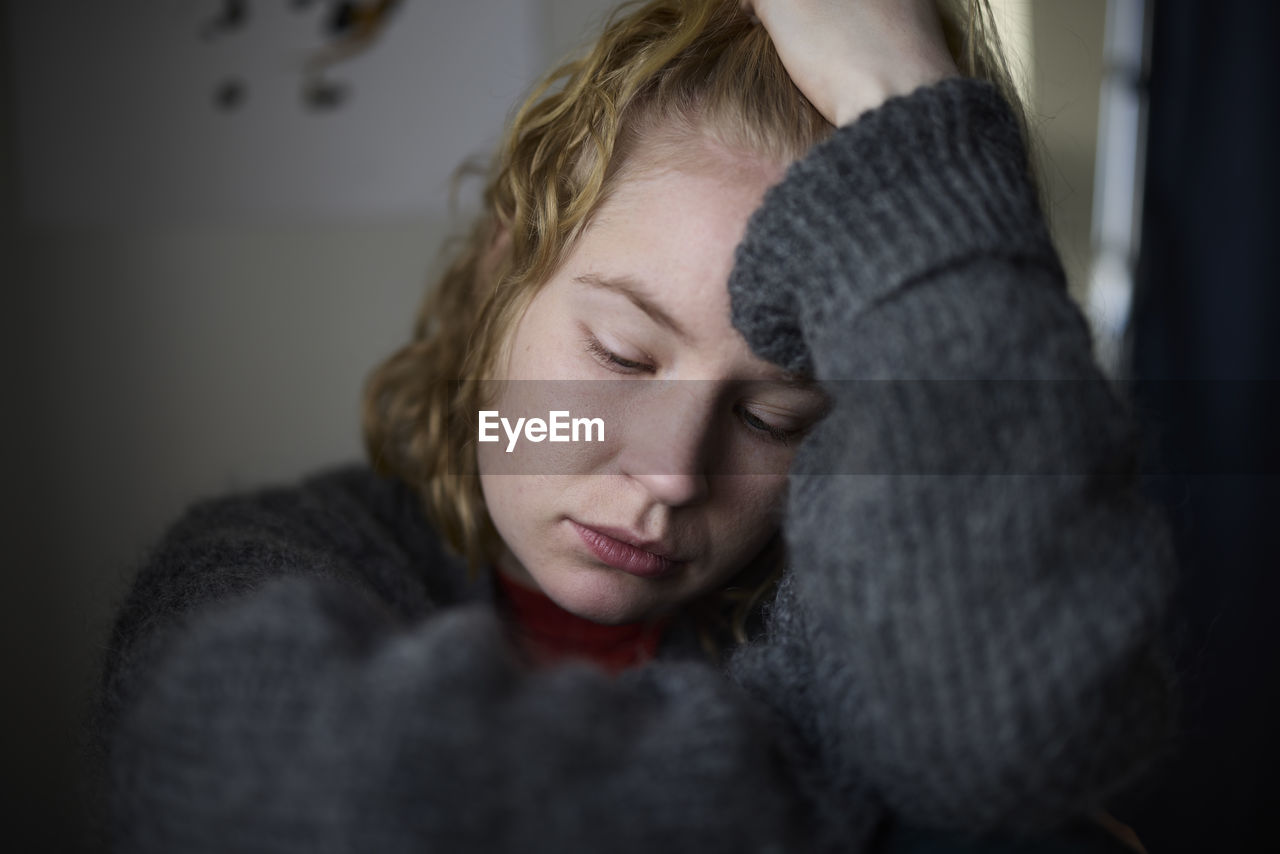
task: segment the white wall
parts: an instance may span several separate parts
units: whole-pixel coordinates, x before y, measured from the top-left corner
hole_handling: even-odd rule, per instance
[[[1074,297],[1086,303],[1091,259],[1090,239],[1099,107],[1106,0],[1027,0],[1031,13],[1034,60],[1031,114],[1033,129],[1043,144],[1042,166],[1047,192],[1047,213]]]

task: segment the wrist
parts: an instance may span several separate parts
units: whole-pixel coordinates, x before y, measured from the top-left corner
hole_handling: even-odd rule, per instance
[[[880,73],[867,73],[860,75],[857,79],[841,88],[843,96],[832,108],[833,125],[842,127],[854,121],[863,114],[882,105],[893,97],[908,95],[922,87],[932,85],[948,78],[959,76],[959,71],[949,57],[945,62],[937,61],[909,67],[903,66],[885,70]]]

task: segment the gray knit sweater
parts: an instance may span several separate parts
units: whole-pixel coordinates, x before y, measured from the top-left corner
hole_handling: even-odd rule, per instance
[[[410,489],[358,467],[316,477],[300,487],[199,504],[171,530],[140,574],[113,633],[105,684],[112,827],[117,848],[124,852],[721,851],[866,851],[881,816],[958,830],[1046,829],[1092,808],[1160,747],[1169,729],[1168,687],[1153,644],[1170,583],[1171,553],[1163,524],[1134,492],[1131,425],[1091,362],[1088,332],[1070,301],[1028,178],[1016,123],[991,87],[956,79],[893,100],[842,129],[793,167],[752,219],[730,282],[735,323],[759,355],[817,375],[833,399],[833,411],[800,446],[785,525],[791,564],[763,634],[722,667],[673,655],[613,678],[585,664],[530,671],[511,652],[484,586],[473,586],[429,529]]]

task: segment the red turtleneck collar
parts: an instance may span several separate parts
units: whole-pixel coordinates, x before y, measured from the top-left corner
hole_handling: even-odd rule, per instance
[[[573,614],[563,609],[543,593],[523,586],[495,570],[500,605],[514,627],[523,646],[538,666],[573,659],[586,659],[596,663],[614,674],[655,658],[664,630],[671,624],[669,619],[614,625],[602,625]]]

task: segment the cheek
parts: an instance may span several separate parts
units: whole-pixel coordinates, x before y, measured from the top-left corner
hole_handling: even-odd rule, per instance
[[[748,552],[748,558],[771,537],[780,525],[787,491],[787,477],[778,475],[740,475],[720,478],[723,498],[721,504],[724,510],[721,514],[717,539],[737,553]],[[740,544],[740,548],[734,548],[735,544]]]
[[[530,485],[525,478],[496,475],[481,468],[480,485],[486,508],[494,524],[500,528],[511,527],[518,520],[520,508],[527,507],[530,500]]]
[[[485,503],[485,509],[504,546],[514,554],[520,563],[531,566],[539,564],[538,556],[546,546],[547,523],[555,521],[554,509],[562,504],[562,486],[555,478],[525,477],[487,474],[481,473],[480,484]]]
[[[514,378],[485,382],[483,392],[485,417],[478,411],[470,414],[479,471],[489,475],[578,475],[607,473],[616,470],[615,462],[620,450],[636,438],[637,431],[628,390],[638,384],[594,379],[526,379]]]
[[[479,434],[480,414],[475,415],[477,432],[476,459],[479,472],[495,482],[500,476],[519,481],[547,476],[576,476],[609,473],[615,469],[613,462],[619,448],[625,441],[626,432],[620,419],[597,417],[599,410],[582,404],[574,395],[575,388],[562,388],[566,383],[545,381],[521,382],[519,395],[507,395],[488,413],[483,438]]]
[[[757,558],[781,526],[782,512],[787,492],[786,477],[756,475],[718,477],[721,498],[710,517],[711,545],[714,556],[700,585],[703,590],[713,589],[725,584]]]

